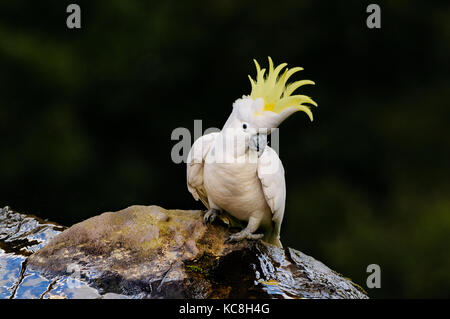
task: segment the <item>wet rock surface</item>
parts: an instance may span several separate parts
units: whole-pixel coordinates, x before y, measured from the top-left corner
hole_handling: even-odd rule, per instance
[[[40,278],[38,274],[28,272],[26,266],[28,257],[41,248],[51,239],[63,231],[65,227],[46,221],[30,215],[24,215],[13,211],[6,207],[0,210],[0,299],[13,298],[39,298],[47,289],[50,283],[44,277]]]
[[[121,211],[104,213],[67,228],[32,217],[16,213],[4,207],[0,215],[0,298],[368,298],[361,288],[315,259],[291,248],[281,249],[260,241],[245,241],[238,243],[224,243],[225,239],[237,229],[231,229],[220,223],[204,226],[202,211],[166,210],[157,206],[132,206]]]

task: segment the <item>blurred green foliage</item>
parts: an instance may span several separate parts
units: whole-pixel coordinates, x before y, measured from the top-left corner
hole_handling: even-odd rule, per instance
[[[300,112],[282,124],[280,154],[286,170],[288,196],[282,239],[285,245],[302,250],[365,286],[367,264],[377,263],[382,267],[382,288],[368,291],[371,297],[450,297],[450,164],[449,104],[450,8],[447,1],[377,1],[382,9],[382,29],[370,31],[365,25],[367,1],[229,1],[159,1],[115,0],[77,1],[82,10],[82,30],[70,30],[65,26],[67,1],[15,1],[0,2],[0,204],[69,225],[104,211],[118,210],[132,204],[157,204],[169,208],[200,208],[185,188],[185,165],[175,165],[170,158],[172,130],[177,127],[193,128],[193,119],[202,119],[204,128],[222,126],[235,99],[251,91],[246,74],[254,74],[253,58],[263,61],[269,54],[276,62],[305,67],[300,78],[314,80],[318,85],[302,90],[319,102],[312,124]]]

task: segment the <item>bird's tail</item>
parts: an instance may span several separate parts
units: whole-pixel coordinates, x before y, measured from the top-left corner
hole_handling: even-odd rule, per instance
[[[283,248],[283,246],[280,240],[280,235],[278,231],[275,230],[277,229],[272,229],[272,230],[267,232],[264,237],[263,240],[270,244],[274,245],[280,248]]]

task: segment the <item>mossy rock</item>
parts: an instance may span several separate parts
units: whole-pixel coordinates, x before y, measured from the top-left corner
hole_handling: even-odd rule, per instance
[[[283,249],[258,241],[244,241],[237,243],[225,243],[225,240],[234,230],[221,223],[203,226],[203,212],[196,210],[167,210],[157,206],[132,206],[117,212],[107,212],[74,225],[53,238],[46,246],[28,258],[28,267],[49,277],[70,275],[69,269],[75,265],[80,269],[81,279],[97,289],[101,294],[110,293],[147,298],[367,298],[366,294],[356,285],[314,259],[290,248]]]

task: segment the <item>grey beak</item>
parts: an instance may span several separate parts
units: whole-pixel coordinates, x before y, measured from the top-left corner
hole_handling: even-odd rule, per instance
[[[258,155],[258,157],[262,155],[267,144],[267,135],[258,133],[250,138],[249,144],[249,148],[255,151],[257,151]]]

